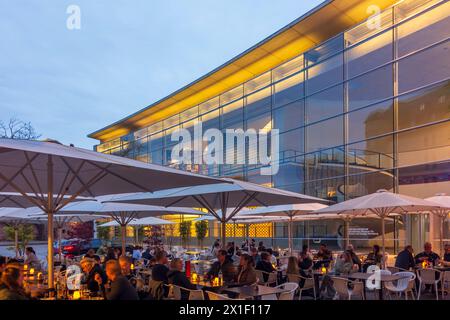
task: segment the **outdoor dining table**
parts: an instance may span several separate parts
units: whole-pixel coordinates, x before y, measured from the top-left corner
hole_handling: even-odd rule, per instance
[[[251,297],[255,299],[260,298],[263,296],[278,294],[289,291],[289,289],[284,289],[280,288],[259,285],[255,286],[244,286],[228,288],[224,288],[223,291],[225,292],[229,292],[234,293],[248,297]]]

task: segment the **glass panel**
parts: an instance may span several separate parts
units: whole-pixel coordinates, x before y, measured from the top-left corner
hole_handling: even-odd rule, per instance
[[[213,128],[220,129],[220,117],[219,119],[220,114],[220,110],[218,108],[217,110],[210,112],[201,116],[201,120],[203,123],[203,132],[209,128]]]
[[[162,165],[163,163],[163,149],[151,149],[150,152],[150,162],[155,164]]]
[[[164,129],[167,129],[173,126],[179,125],[179,114],[176,115],[163,120],[163,123]]]
[[[304,178],[304,157],[302,156],[283,158],[282,159],[280,155],[280,165],[279,170],[277,174],[273,176],[274,187],[297,192],[303,192],[303,187],[302,183],[305,179]]]
[[[394,176],[392,171],[378,171],[380,172],[375,172],[357,175],[350,175],[348,178],[347,193],[347,197],[351,199],[373,193],[380,189],[384,189],[392,192],[394,187]]]
[[[180,113],[180,121],[184,122],[184,121],[198,117],[198,106],[191,108]]]
[[[395,19],[396,23],[397,23],[407,18],[423,11],[442,0],[404,0],[395,5],[395,11],[394,9]]]
[[[303,69],[304,60],[303,59],[303,55],[301,55],[287,62],[272,70],[272,74],[273,80],[275,82],[291,75],[298,72]]]
[[[271,72],[269,71],[249,81],[244,84],[244,91],[246,95],[253,92],[270,85],[271,81]]]
[[[301,101],[297,101],[280,108],[273,110],[273,116],[274,126],[273,124],[274,129],[279,129],[280,133],[299,127],[304,125],[305,121],[304,120],[304,102],[302,99]]]
[[[254,117],[260,114],[270,111],[271,103],[271,87],[262,90],[246,97],[246,105],[244,109],[246,118]]]
[[[260,173],[260,169],[257,169],[253,170],[249,170],[247,174],[247,181],[253,183],[257,183],[255,184],[262,185],[267,187],[271,187],[272,185],[272,177],[269,175],[261,175]]]
[[[336,146],[342,145],[344,133],[343,132],[343,116],[339,116],[319,123],[307,126],[306,137],[307,135],[307,146],[306,150],[309,152]]]
[[[321,198],[336,202],[340,202],[345,200],[344,195],[344,178],[335,178],[333,179],[319,180],[317,181],[305,182],[305,194],[312,196]]]
[[[308,123],[315,122],[324,119],[343,113],[343,85],[339,85],[334,87],[318,93],[307,98],[306,101],[306,119]]]
[[[393,100],[388,100],[379,104],[348,113],[348,138],[349,142],[364,140],[376,136],[391,132],[394,130],[393,126],[394,122],[393,117]]]
[[[342,53],[325,61],[307,69],[307,75],[308,79],[307,84],[307,96],[317,91],[328,87],[332,85],[343,81],[343,68]]]
[[[304,83],[303,85],[304,77],[304,73],[299,73],[284,80],[274,85],[274,107],[277,107],[299,99],[304,96]]]
[[[381,170],[393,168],[394,164],[393,149],[393,135],[389,135],[380,138],[372,139],[348,145],[347,152],[347,162],[349,166],[349,173],[352,174],[366,173],[368,171],[375,169]]]
[[[288,161],[285,159],[292,159],[303,154],[304,152],[304,128],[298,128],[300,129],[293,130],[279,135],[280,151],[280,156],[279,154],[280,161]]]
[[[148,127],[148,133],[151,134],[153,134],[162,131],[163,127],[163,122],[161,121],[156,123],[155,123]]]
[[[346,51],[347,71],[347,77],[352,78],[360,74],[382,65],[393,60],[393,47],[392,43],[393,37],[392,29],[383,33],[369,40],[351,48]]]
[[[398,135],[399,152],[398,165],[403,166],[427,163],[427,162],[442,161],[448,160],[450,152],[450,147],[449,143],[450,137],[450,121],[448,121],[443,123],[416,129],[400,133]]]
[[[405,95],[398,97],[399,129],[404,129],[421,125],[428,123],[450,118],[450,80],[437,85]]]
[[[220,102],[222,106],[235,100],[243,97],[243,85],[241,85],[228,91],[224,93],[220,96]]]
[[[243,128],[244,115],[243,104],[243,99],[242,99],[227,105],[222,108],[222,117],[221,115],[222,123],[222,128],[226,129],[227,128]]]
[[[427,46],[446,38],[450,37],[450,2],[446,2],[432,10],[424,13],[402,24],[397,27],[398,39],[398,53],[399,57]]]
[[[348,82],[349,110],[354,110],[393,96],[393,74],[392,65],[388,65],[354,79]]]
[[[308,66],[318,63],[339,52],[343,50],[343,35],[341,34],[332,39],[331,39],[320,45],[306,52],[304,55],[305,60]]]
[[[305,156],[306,162],[306,180],[317,180],[344,175],[344,163],[345,165],[344,148],[342,147],[335,147],[337,148],[332,148],[313,153],[308,154]]]
[[[450,62],[449,58],[450,46],[450,41],[447,41],[439,45],[431,48],[403,59],[399,61],[399,92],[401,93],[421,87],[450,77]]]
[[[372,17],[363,22],[345,33],[345,37],[346,45],[350,46],[362,41],[386,29],[392,25],[392,10],[389,9],[382,12],[378,15]]]
[[[150,148],[151,150],[155,149],[159,149],[163,147],[164,146],[163,141],[163,133],[161,132],[156,134],[151,135],[150,142]]]
[[[199,114],[203,114],[216,109],[219,107],[219,97],[216,97],[204,102],[199,105]]]

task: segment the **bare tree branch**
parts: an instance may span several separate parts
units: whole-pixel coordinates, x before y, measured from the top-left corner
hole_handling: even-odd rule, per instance
[[[25,122],[16,118],[12,118],[6,123],[0,120],[0,138],[18,139],[25,140],[38,140],[42,135],[37,133],[31,123],[32,122]]]

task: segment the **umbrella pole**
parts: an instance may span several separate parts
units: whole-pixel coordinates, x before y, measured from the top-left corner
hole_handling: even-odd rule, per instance
[[[14,237],[15,253],[15,257],[18,258],[19,256],[19,251],[18,234],[18,227],[16,227],[18,226],[14,227]]]
[[[62,233],[62,229],[60,226],[58,229],[58,248],[59,260],[61,264],[62,262],[62,249],[61,245]]]
[[[292,228],[293,220],[292,216],[289,217],[288,228],[288,242],[290,255],[292,256],[293,246],[292,239],[293,241]]]
[[[444,228],[445,220],[446,218],[444,214],[441,218],[441,225],[440,238],[441,256],[444,256],[445,252],[444,249]]]
[[[48,288],[53,290],[54,286],[54,273],[53,250],[54,233],[53,224],[54,207],[53,182],[53,165],[52,156],[49,154],[47,164],[47,180],[48,185],[47,204],[48,228],[48,241],[47,245],[48,245],[47,251],[48,257],[48,263],[47,267],[48,271]]]
[[[382,267],[384,270],[385,266],[385,256],[386,252],[385,247],[385,218],[383,215],[381,218],[382,240],[382,248],[383,252],[382,263]]]
[[[126,244],[126,225],[121,225],[121,238],[122,252],[121,254],[125,256]]]

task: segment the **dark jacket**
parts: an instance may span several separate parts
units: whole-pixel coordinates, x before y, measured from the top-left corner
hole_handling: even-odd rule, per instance
[[[21,290],[15,290],[11,289],[5,285],[4,284],[0,284],[0,300],[29,300],[29,299],[25,293]]]
[[[214,262],[211,267],[207,274],[210,277],[216,277],[219,275],[219,271],[223,272],[222,273],[224,282],[227,283],[233,282],[234,279],[236,275],[236,270],[231,260],[232,259],[226,258],[226,259],[222,265],[219,261]]]
[[[165,265],[161,264],[157,264],[152,267],[152,279],[156,281],[161,281],[165,284],[168,284],[168,276],[169,268]]]
[[[139,298],[135,288],[134,289],[126,278],[122,276],[118,276],[115,281],[111,282],[110,289],[105,291],[105,296],[107,300],[139,300]]]
[[[268,273],[275,271],[275,269],[270,262],[262,260],[258,262],[258,263],[256,266],[256,270],[260,270],[265,272]],[[266,282],[268,279],[268,274],[263,274],[264,281]]]
[[[192,290],[196,290],[197,286],[191,283],[190,281],[185,274],[185,273],[178,270],[170,270],[168,274],[168,279],[169,283],[180,287]],[[189,292],[184,290],[181,290],[182,301],[183,300],[188,300],[189,296]]]
[[[255,270],[253,266],[247,267],[249,268],[244,269],[240,266],[239,265],[238,273],[236,277],[236,283],[240,284],[241,285],[248,285],[257,282],[257,278]]]
[[[415,256],[415,263],[417,264],[421,263],[420,258],[426,258],[426,261],[431,262],[433,265],[434,266],[436,262],[436,260],[438,260],[440,259],[439,255],[433,252],[427,253],[426,252],[422,252]]]
[[[397,256],[395,264],[395,267],[403,269],[408,270],[411,268],[414,268],[415,264],[415,261],[413,255],[407,250],[402,250]]]
[[[87,286],[88,290],[94,293],[99,292],[101,289],[95,279],[95,275],[98,274],[101,276],[103,284],[107,282],[107,277],[101,266],[100,266],[96,264],[86,277],[85,283]]]
[[[445,253],[444,256],[444,261],[449,262],[450,262],[450,253]]]
[[[359,269],[361,269],[362,263],[360,259],[355,253],[356,252],[351,251],[347,251],[350,253],[351,258],[353,262],[353,264],[354,264],[358,265]]]

